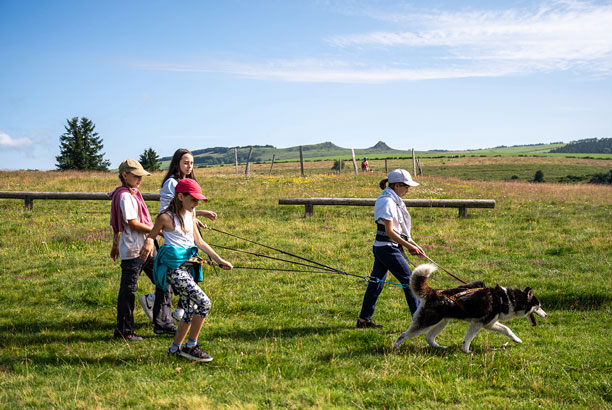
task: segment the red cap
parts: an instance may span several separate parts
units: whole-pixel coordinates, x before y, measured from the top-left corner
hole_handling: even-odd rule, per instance
[[[195,180],[188,178],[184,178],[179,181],[175,188],[175,193],[186,193],[199,200],[207,201],[208,200],[202,193],[201,187]]]

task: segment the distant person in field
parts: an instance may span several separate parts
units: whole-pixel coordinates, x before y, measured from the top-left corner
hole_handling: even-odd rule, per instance
[[[140,272],[144,270],[148,277],[152,280],[154,258],[140,259],[140,251],[153,225],[148,209],[138,188],[142,182],[142,177],[150,175],[137,160],[129,159],[122,162],[119,167],[119,178],[122,184],[110,193],[111,203],[111,216],[110,221],[114,234],[112,247],[110,255],[113,260],[120,259],[122,272],[117,304],[117,321],[114,337],[132,341],[141,341],[142,337],[135,334],[135,329],[133,311]],[[174,334],[176,330],[171,317],[171,293],[156,287],[156,296],[151,315],[155,334]]]
[[[406,170],[396,169],[389,173],[388,178],[381,180],[379,186],[383,191],[376,200],[374,210],[374,218],[377,228],[375,240],[373,244],[374,261],[371,276],[384,281],[389,270],[401,284],[408,285],[411,273],[404,251],[406,249],[413,255],[425,255],[424,251],[411,239],[411,218],[402,199],[408,192],[411,187],[415,187],[419,185]],[[383,328],[372,320],[377,300],[384,287],[384,283],[378,282],[370,282],[365,292],[361,310],[357,324],[357,328]],[[407,303],[412,315],[417,311],[418,301],[407,286],[403,288]]]
[[[193,155],[189,150],[181,148],[175,151],[161,186],[160,193],[160,204],[159,213],[163,212],[171,202],[175,195],[175,188],[179,181],[185,178],[189,178],[197,181],[194,172],[194,159]],[[145,312],[151,312],[155,301],[155,294],[148,294],[139,299],[140,304]],[[205,210],[198,210],[196,216],[203,216],[213,221],[217,218],[216,212]],[[180,320],[184,312],[183,307],[179,305],[172,314],[173,319]],[[194,218],[198,226],[205,226],[200,221]],[[150,319],[152,317],[150,313],[147,313]]]
[[[361,165],[362,172],[368,172],[370,171],[369,164],[367,158],[368,157],[364,157],[362,162]]]
[[[211,301],[196,282],[202,282],[202,260],[198,255],[199,248],[223,269],[232,269],[233,265],[219,256],[201,237],[195,222],[194,211],[200,201],[207,201],[198,183],[194,179],[184,178],[175,186],[175,195],[171,202],[157,218],[154,226],[148,236],[140,253],[141,258],[148,259],[155,249],[154,240],[162,231],[166,242],[159,250],[155,259],[153,277],[158,287],[165,288],[169,283],[175,293],[179,295],[181,303],[185,310],[172,344],[167,351],[168,355],[178,355],[194,361],[209,362],[213,358],[198,346],[198,337],[204,321],[211,308]],[[188,332],[189,336],[187,343],[181,347]]]

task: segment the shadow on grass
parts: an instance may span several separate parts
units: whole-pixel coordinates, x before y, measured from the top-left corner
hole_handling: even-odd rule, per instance
[[[251,341],[255,341],[264,339],[277,338],[283,339],[304,337],[314,335],[325,335],[352,328],[352,326],[347,325],[345,326],[332,326],[292,327],[282,328],[262,327],[254,329],[238,329],[234,328],[229,330],[224,328],[210,329],[206,330],[206,339],[221,338],[229,338],[233,340]]]
[[[7,323],[0,325],[0,332],[3,336],[1,346],[32,345],[41,345],[57,343],[88,342],[93,342],[109,340],[113,339],[115,325],[114,321],[92,319],[94,320],[64,321],[51,322],[37,321],[33,320],[32,322]]]
[[[584,293],[580,294],[567,292],[556,294],[545,294],[540,296],[536,294],[544,310],[588,310],[599,309],[606,305],[612,304],[612,295],[603,293]]]

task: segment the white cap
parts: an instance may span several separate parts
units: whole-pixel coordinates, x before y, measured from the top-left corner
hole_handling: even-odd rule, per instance
[[[406,185],[413,187],[419,186],[419,183],[415,182],[412,178],[408,171],[401,169],[397,169],[390,172],[388,176],[388,184],[397,183],[403,183]]]

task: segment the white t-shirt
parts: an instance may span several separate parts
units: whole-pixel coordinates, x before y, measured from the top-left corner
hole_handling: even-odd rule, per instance
[[[175,195],[175,188],[178,182],[174,177],[170,177],[164,182],[162,187],[160,190],[160,206],[159,210],[160,214],[164,209],[166,209]]]
[[[402,199],[390,188],[387,187],[379,196],[375,202],[374,215],[374,220],[380,224],[384,224],[384,220],[392,221],[393,230],[399,235],[403,234],[410,238],[411,238],[411,218]],[[392,242],[380,241],[375,240],[373,245],[376,246],[398,246]]]
[[[194,227],[193,214],[187,211],[183,217],[184,228],[188,231],[183,233],[180,222],[176,216],[170,212],[166,213],[174,220],[174,230],[170,231],[163,230],[164,240],[164,244],[184,248],[189,248],[195,246],[193,229]]]
[[[139,257],[140,251],[144,244],[147,234],[145,233],[136,231],[131,229],[128,222],[130,220],[136,220],[137,222],[141,222],[138,210],[139,208],[135,197],[128,192],[121,193],[120,201],[120,205],[122,216],[123,226],[123,230],[120,237],[119,248],[119,259],[124,260],[133,259]]]

